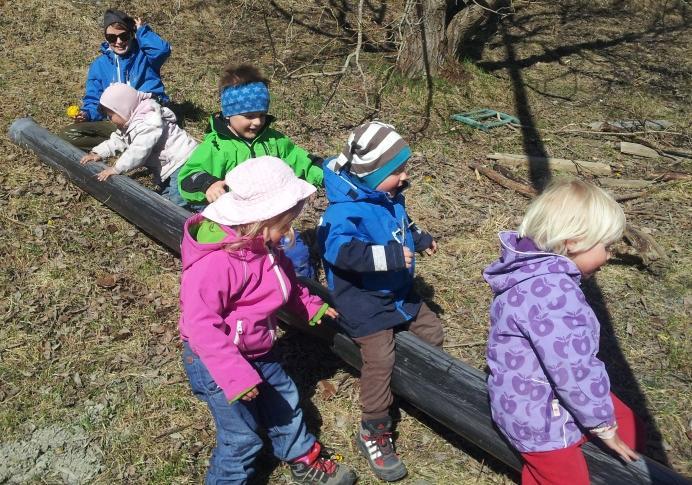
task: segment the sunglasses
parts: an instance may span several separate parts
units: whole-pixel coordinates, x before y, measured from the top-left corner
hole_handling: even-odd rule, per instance
[[[131,33],[126,31],[127,32],[122,32],[119,34],[105,34],[106,41],[110,44],[115,44],[119,38],[121,42],[127,42],[129,41],[131,37]]]

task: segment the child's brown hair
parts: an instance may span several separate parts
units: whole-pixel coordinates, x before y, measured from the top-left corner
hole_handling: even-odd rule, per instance
[[[259,69],[252,65],[248,64],[242,64],[238,65],[234,64],[229,64],[222,71],[218,86],[220,95],[227,86],[236,86],[256,82],[261,82],[268,86],[269,86],[269,80],[263,75]]]

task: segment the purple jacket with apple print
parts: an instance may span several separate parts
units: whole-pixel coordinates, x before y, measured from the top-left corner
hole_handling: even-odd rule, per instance
[[[518,239],[517,232],[501,232],[501,257],[485,269],[483,275],[495,294],[490,310],[491,325],[487,350],[487,362],[489,367],[488,388],[493,420],[515,448],[522,452],[548,451],[565,448],[578,442],[584,436],[581,430],[613,425],[615,421],[613,404],[610,395],[610,382],[603,362],[598,359],[600,325],[579,286],[581,275],[575,264],[567,257],[540,251],[529,238]]]

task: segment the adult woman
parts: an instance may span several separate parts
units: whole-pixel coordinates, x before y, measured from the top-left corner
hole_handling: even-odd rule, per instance
[[[104,90],[113,83],[125,83],[139,91],[151,93],[156,100],[165,104],[168,100],[160,74],[160,69],[171,53],[170,45],[139,18],[133,18],[121,11],[109,9],[105,12],[103,22],[105,40],[100,47],[101,55],[92,62],[89,69],[82,106],[75,118],[75,123],[64,129],[60,136],[80,148],[87,150],[108,138],[115,128],[99,110],[99,100]]]

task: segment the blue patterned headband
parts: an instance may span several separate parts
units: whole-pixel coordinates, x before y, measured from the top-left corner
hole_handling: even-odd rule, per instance
[[[224,117],[247,113],[254,113],[259,112],[264,113],[268,113],[270,98],[267,86],[262,82],[254,82],[235,86],[227,86],[223,91],[221,95],[221,103],[222,113]]]

